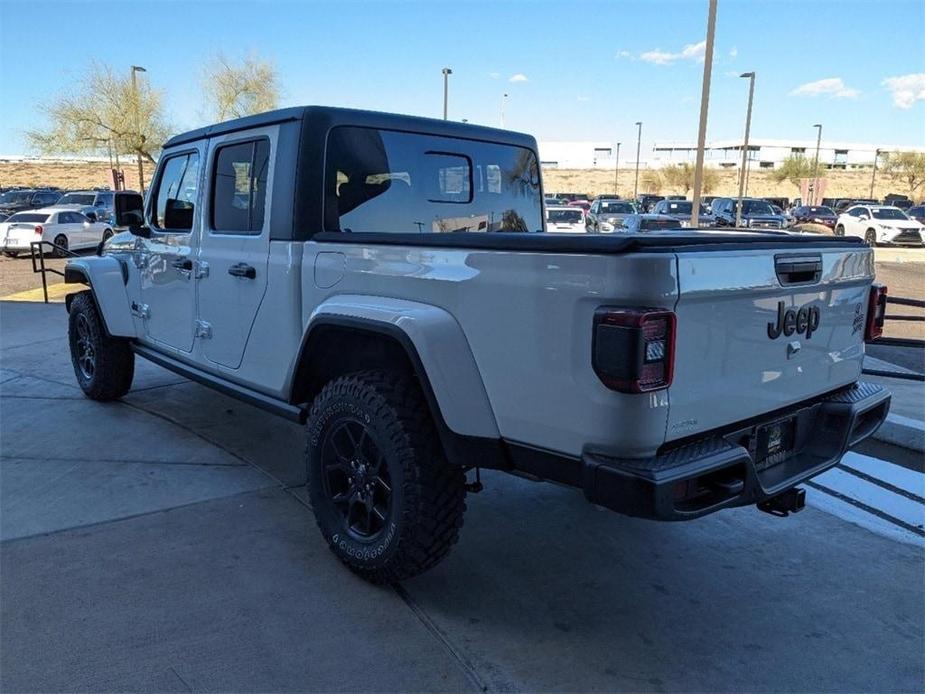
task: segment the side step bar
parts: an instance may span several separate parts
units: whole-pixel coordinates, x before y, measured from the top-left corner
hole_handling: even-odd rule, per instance
[[[221,393],[300,424],[304,424],[307,419],[308,411],[305,407],[292,405],[286,402],[229,382],[158,352],[148,347],[132,343],[132,350],[139,356],[160,366]]]

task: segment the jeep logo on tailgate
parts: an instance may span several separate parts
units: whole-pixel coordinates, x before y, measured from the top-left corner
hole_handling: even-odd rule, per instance
[[[768,323],[767,333],[770,339],[775,339],[782,334],[789,337],[795,332],[799,334],[805,333],[806,339],[810,339],[813,332],[818,328],[820,321],[820,309],[816,306],[804,306],[798,309],[790,308],[785,310],[785,302],[778,302],[776,322]]]

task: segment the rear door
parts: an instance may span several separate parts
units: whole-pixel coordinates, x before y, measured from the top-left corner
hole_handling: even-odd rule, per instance
[[[208,336],[202,342],[203,357],[209,362],[234,369],[240,366],[251,329],[266,290],[271,211],[267,195],[273,184],[273,172],[270,164],[275,156],[278,125],[211,139],[208,167],[207,203],[199,259],[201,267],[208,267],[208,275],[200,279],[198,293],[198,317]]]
[[[678,253],[680,299],[676,308],[677,324],[675,371],[669,394],[670,408],[667,437],[668,441],[740,421],[820,395],[858,380],[864,352],[863,339],[869,289],[873,273],[873,257],[868,247],[827,247],[804,250],[750,250]]]

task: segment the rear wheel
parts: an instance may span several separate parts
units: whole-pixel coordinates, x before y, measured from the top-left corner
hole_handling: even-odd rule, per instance
[[[134,372],[134,356],[126,339],[108,336],[90,292],[81,292],[71,302],[69,312],[69,340],[72,363],[78,383],[87,397],[95,400],[106,401],[120,398],[130,389]]]
[[[874,229],[868,229],[865,234],[865,241],[869,246],[874,247],[878,246],[876,233]]]
[[[845,230],[843,225],[839,224],[835,227],[834,231],[834,235],[837,236],[843,237],[845,233]]]
[[[68,245],[68,240],[66,236],[60,233],[54,240],[55,249],[53,254],[57,257],[64,257],[67,255]]]
[[[354,572],[373,583],[390,583],[416,576],[439,563],[457,540],[465,509],[465,478],[462,469],[447,463],[419,387],[407,377],[388,372],[366,371],[336,378],[327,384],[314,401],[309,418],[306,453],[309,495],[318,526],[334,554]]]

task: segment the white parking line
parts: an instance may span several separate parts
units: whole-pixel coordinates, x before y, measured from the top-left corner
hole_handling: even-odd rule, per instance
[[[925,474],[904,468],[885,461],[855,453],[848,453],[841,462],[846,469],[835,468],[815,478],[807,484],[807,502],[813,506],[882,535],[904,542],[925,546]]]

